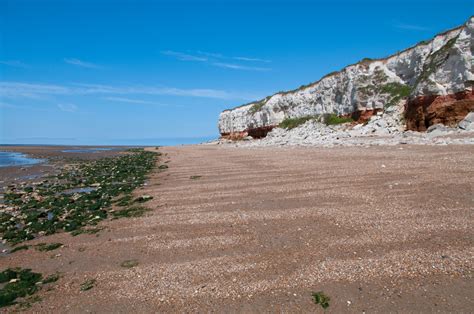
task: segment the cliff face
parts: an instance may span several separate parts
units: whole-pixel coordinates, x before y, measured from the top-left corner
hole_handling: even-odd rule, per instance
[[[474,46],[472,35],[474,31],[474,17],[471,17],[465,25],[436,36],[432,40],[424,42],[388,58],[376,60],[365,59],[356,64],[348,66],[342,70],[328,75],[316,82],[293,91],[278,93],[259,101],[224,111],[220,114],[218,126],[221,135],[247,134],[256,137],[263,137],[270,130],[286,118],[294,118],[313,115],[334,114],[342,116],[351,115],[354,119],[366,118],[376,111],[381,111],[406,99],[405,116],[408,129],[422,131],[434,123],[445,122],[449,124],[460,122],[469,111],[474,111],[474,102],[473,87],[474,77],[472,69]]]

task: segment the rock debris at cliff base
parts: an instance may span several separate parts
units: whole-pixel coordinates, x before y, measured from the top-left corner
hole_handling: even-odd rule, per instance
[[[221,139],[212,143],[217,144],[244,147],[275,146],[320,146],[324,147],[343,146],[397,145],[404,144],[438,145],[459,144],[474,144],[474,112],[470,113],[454,127],[449,127],[442,124],[436,124],[429,127],[426,132],[406,131],[402,124],[403,118],[403,105],[392,107],[384,112],[374,115],[365,123],[361,124],[347,123],[329,126],[311,119],[298,127],[289,130],[278,127],[272,129],[264,139],[254,139],[248,136],[237,140]]]

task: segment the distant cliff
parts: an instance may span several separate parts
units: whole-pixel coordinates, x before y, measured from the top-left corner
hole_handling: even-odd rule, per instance
[[[273,128],[285,119],[326,114],[335,114],[341,116],[351,116],[356,120],[363,121],[376,112],[403,101],[405,105],[405,121],[407,129],[421,131],[436,123],[452,124],[457,123],[470,111],[474,111],[473,76],[473,60],[474,44],[472,38],[474,30],[474,16],[464,25],[435,36],[432,40],[423,42],[389,57],[382,59],[365,59],[340,71],[329,74],[318,81],[291,91],[278,93],[255,102],[221,112],[218,127],[222,137],[235,134],[248,135],[256,138],[263,137]]]

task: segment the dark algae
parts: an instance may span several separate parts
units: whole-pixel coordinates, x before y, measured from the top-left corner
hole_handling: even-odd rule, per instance
[[[128,217],[139,217],[144,215],[149,209],[144,207],[138,206],[134,206],[123,209],[117,210],[112,213],[114,219]]]
[[[36,245],[23,245],[14,247],[10,252],[11,253],[17,252],[18,251],[27,250],[31,247],[35,247],[37,251],[45,252],[54,250],[59,248],[63,246],[63,244],[61,243],[40,243]]]
[[[42,252],[47,252],[61,248],[64,244],[55,242],[26,245],[21,242],[58,232],[66,231],[73,235],[86,234],[95,234],[105,228],[96,225],[102,220],[108,218],[137,217],[142,215],[150,209],[137,205],[153,199],[148,194],[134,198],[131,193],[138,187],[144,185],[147,175],[153,168],[160,153],[143,151],[143,149],[133,149],[120,156],[87,161],[77,160],[65,166],[59,175],[51,176],[38,183],[22,183],[8,186],[4,195],[4,203],[0,208],[0,236],[12,246],[10,253],[32,249]],[[7,268],[0,273],[0,308],[15,305],[18,310],[29,308],[35,302],[41,301],[41,297],[34,294],[48,284],[46,291],[54,288],[50,285],[60,279],[61,275],[57,272],[46,277],[29,269],[15,268]],[[87,291],[95,286],[96,280],[92,278],[83,282],[80,286],[80,291]],[[131,268],[139,264],[135,259],[122,262],[121,267]]]
[[[137,266],[139,264],[138,260],[134,259],[132,260],[127,260],[121,263],[121,267],[127,268],[131,268]]]
[[[147,209],[133,205],[133,203],[142,203],[152,198],[146,195],[134,200],[131,195],[132,191],[145,183],[146,176],[152,169],[160,153],[144,151],[143,149],[132,149],[125,154],[115,157],[110,157],[89,161],[79,161],[65,167],[59,175],[50,177],[36,184],[20,184],[8,187],[4,196],[4,210],[0,210],[0,234],[2,239],[13,245],[44,235],[48,235],[63,231],[70,232],[74,235],[82,233],[97,233],[101,228],[94,227],[101,221],[109,217],[134,217],[142,215]],[[59,244],[48,244],[43,250],[55,249],[50,246]],[[18,246],[15,250],[26,250],[26,246]],[[119,210],[112,210],[116,206],[127,207]],[[77,189],[84,192],[68,193]]]
[[[328,308],[329,306],[330,297],[326,295],[321,291],[317,292],[314,292],[312,293],[313,301],[315,304],[319,304],[324,309]]]
[[[59,279],[59,274],[50,275],[44,279],[43,278],[42,274],[33,272],[31,269],[9,268],[0,273],[0,297],[0,308],[16,304],[18,303],[21,306],[26,307],[29,303],[38,301],[41,298],[31,298],[30,296],[40,290],[43,285],[53,283]],[[21,298],[22,302],[17,301]]]
[[[61,247],[64,244],[60,243],[41,243],[36,245],[36,249],[39,251],[45,252],[47,251],[51,251]]]
[[[94,279],[88,279],[82,283],[80,287],[81,292],[82,291],[86,291],[91,289],[95,286],[96,282],[96,280]]]

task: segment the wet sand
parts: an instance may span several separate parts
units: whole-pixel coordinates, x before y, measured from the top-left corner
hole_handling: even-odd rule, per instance
[[[22,251],[0,258],[1,267],[13,266],[30,267],[45,274],[60,272],[64,274],[51,291],[41,290],[42,301],[33,305],[29,312],[184,312],[322,312],[321,306],[312,303],[311,292],[321,290],[331,298],[329,312],[471,312],[474,307],[472,271],[474,267],[474,232],[472,227],[474,202],[474,148],[470,146],[402,146],[390,147],[350,148],[274,148],[250,149],[209,146],[170,147],[161,149],[169,167],[166,171],[154,170],[146,186],[136,191],[136,195],[149,194],[155,198],[145,205],[152,209],[146,217],[108,221],[99,224],[107,229],[96,235],[57,234],[29,242],[62,242],[64,247],[50,252]],[[91,278],[96,279],[96,286],[89,291],[80,291],[80,284]],[[121,268],[122,261],[138,260],[138,267]]]

